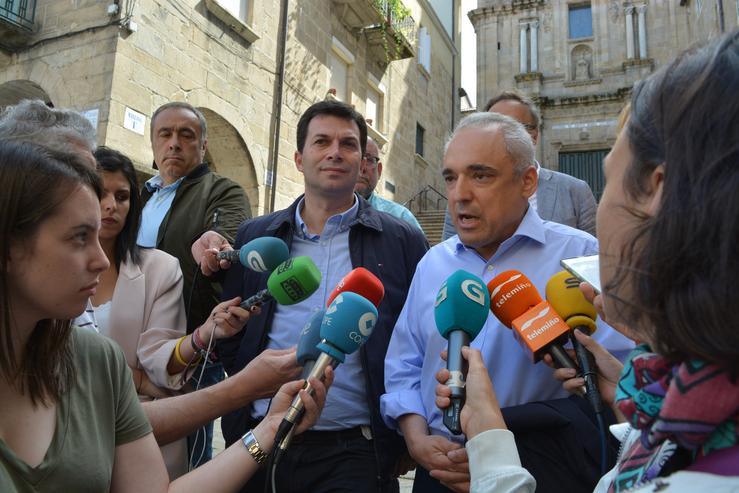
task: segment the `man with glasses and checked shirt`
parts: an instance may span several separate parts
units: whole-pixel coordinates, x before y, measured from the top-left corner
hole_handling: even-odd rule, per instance
[[[390,200],[382,198],[374,192],[382,172],[382,162],[379,156],[379,149],[376,143],[369,136],[367,139],[366,150],[358,179],[354,191],[364,198],[377,210],[388,213],[417,227],[422,231],[421,226],[410,210],[402,205]]]

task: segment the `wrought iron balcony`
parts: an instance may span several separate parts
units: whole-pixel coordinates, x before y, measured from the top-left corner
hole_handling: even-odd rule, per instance
[[[393,11],[390,0],[371,0],[375,7],[380,10],[384,20],[377,25],[369,26],[364,29],[370,44],[383,47],[387,61],[399,60],[415,56],[414,45],[417,34],[417,27],[414,19],[408,14],[401,18],[397,18]]]
[[[12,52],[16,51],[24,46],[33,34],[36,0],[0,0],[0,47]]]

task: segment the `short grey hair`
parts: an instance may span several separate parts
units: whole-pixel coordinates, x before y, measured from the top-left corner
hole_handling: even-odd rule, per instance
[[[540,115],[536,105],[533,101],[521,93],[515,90],[509,90],[503,92],[492,98],[487,102],[484,108],[485,111],[489,112],[493,106],[499,102],[506,101],[514,101],[526,106],[533,121],[533,125],[538,129],[541,121]]]
[[[200,142],[201,146],[207,138],[207,125],[206,120],[202,112],[187,102],[177,101],[173,101],[164,104],[157,108],[151,117],[150,132],[150,138],[153,142],[154,132],[154,123],[157,116],[162,112],[169,109],[184,109],[190,111],[197,117],[201,131]]]
[[[444,154],[446,154],[449,144],[460,131],[466,128],[475,128],[492,131],[501,130],[507,153],[514,163],[514,172],[519,176],[529,167],[534,166],[535,158],[535,149],[531,137],[522,124],[510,117],[495,112],[477,112],[469,115],[460,121],[447,141],[444,148]]]
[[[32,143],[62,154],[68,154],[76,152],[75,141],[88,147],[92,153],[97,147],[96,130],[89,120],[74,110],[51,108],[43,101],[39,99],[33,100],[22,100],[18,104],[6,107],[0,114],[0,140]]]

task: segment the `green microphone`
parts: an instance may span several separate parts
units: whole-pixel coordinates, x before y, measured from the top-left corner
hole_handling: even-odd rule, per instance
[[[278,265],[276,269],[271,273],[267,281],[267,288],[260,291],[240,303],[240,307],[249,310],[253,307],[274,299],[278,303],[282,305],[290,305],[298,303],[306,299],[319,288],[321,277],[321,273],[310,257],[300,256],[289,259]]]

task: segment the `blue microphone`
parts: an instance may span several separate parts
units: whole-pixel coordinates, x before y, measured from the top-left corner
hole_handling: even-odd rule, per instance
[[[317,346],[321,342],[320,329],[326,310],[322,309],[314,313],[308,321],[301,332],[297,347],[296,356],[298,364],[304,368],[300,379],[307,379],[313,369],[315,362],[319,357],[321,353]]]
[[[467,371],[467,363],[462,356],[461,349],[477,336],[486,322],[490,307],[490,298],[487,288],[481,279],[463,270],[457,270],[442,285],[437,295],[434,312],[435,320],[439,333],[448,340],[447,365],[450,375],[446,383],[451,389],[451,404],[443,411],[443,423],[453,433],[458,434],[462,433],[460,415],[465,399],[465,382]]]
[[[317,346],[320,353],[307,378],[316,378],[323,380],[325,369],[329,366],[335,366],[345,361],[345,356],[354,352],[368,339],[374,328],[378,315],[377,310],[373,303],[362,296],[352,292],[341,292],[333,301],[326,310],[320,326],[320,335],[321,341]],[[276,434],[275,442],[279,444],[275,453],[275,463],[277,463],[289,445],[295,425],[305,411],[299,395],[294,398]],[[313,389],[307,379],[303,389],[312,394]]]
[[[273,271],[279,265],[289,258],[289,253],[287,245],[283,240],[273,237],[261,237],[250,241],[244,245],[238,250],[224,251],[217,253],[217,260],[228,260],[232,263],[238,261],[245,267],[260,273]]]

